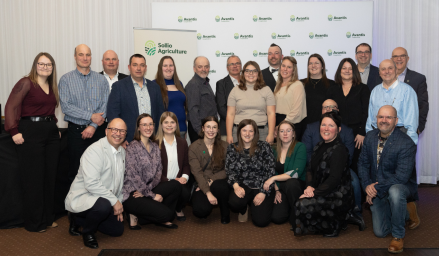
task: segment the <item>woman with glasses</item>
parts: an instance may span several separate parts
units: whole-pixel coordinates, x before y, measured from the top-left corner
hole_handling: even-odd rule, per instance
[[[276,111],[275,113],[276,104],[274,96],[270,88],[265,83],[259,66],[255,61],[250,61],[245,64],[240,78],[239,85],[232,89],[229,95],[227,105],[227,117],[226,121],[227,141],[230,144],[238,141],[238,136],[236,132],[236,128],[241,121],[245,119],[251,119],[256,122],[260,139],[269,143],[274,142],[274,131],[276,119]]]
[[[202,120],[202,129],[200,133],[200,138],[189,146],[189,160],[192,172],[197,183],[197,187],[193,194],[192,199],[193,214],[199,218],[207,218],[211,212],[214,205],[219,205],[221,216],[221,224],[228,224],[230,221],[230,212],[228,204],[229,193],[230,191],[226,180],[227,176],[225,170],[225,162],[227,146],[227,142],[221,140],[221,136],[219,132],[219,123],[216,117],[212,116],[208,116]]]
[[[287,56],[283,58],[274,92],[276,103],[276,127],[284,120],[288,121],[294,124],[295,130],[295,139],[300,141],[304,129],[301,121],[306,117],[306,97],[303,85],[298,79],[297,60],[293,57]]]
[[[306,96],[306,111],[307,116],[304,121],[304,125],[311,123],[319,121],[321,116],[321,108],[322,104],[327,98],[327,93],[329,88],[336,83],[332,80],[328,79],[326,75],[326,68],[324,60],[321,55],[316,53],[311,55],[308,60],[308,67],[307,78],[300,80],[304,84]]]
[[[59,226],[54,222],[54,194],[61,135],[56,124],[55,109],[59,104],[59,98],[56,73],[56,63],[50,54],[41,52],[34,59],[30,73],[16,83],[8,99],[5,109],[5,130],[10,133],[17,149],[22,185],[23,210],[24,226],[26,230],[33,232],[44,232],[49,227],[55,227]]]
[[[177,116],[178,122],[180,129],[180,137],[184,138],[187,131],[186,117],[187,111],[187,105],[186,94],[182,83],[179,79],[174,61],[171,56],[163,56],[158,65],[156,76],[154,81],[160,86],[161,93],[165,110],[172,112]]]
[[[351,168],[358,176],[357,167],[357,163],[366,132],[365,128],[368,115],[368,112],[370,93],[368,86],[362,83],[359,71],[355,62],[350,58],[345,58],[340,63],[336,72],[335,77],[336,86],[331,87],[328,91],[328,98],[332,99],[337,103],[341,118],[342,118],[342,123],[352,129],[355,140],[355,148],[353,157],[352,159]]]
[[[185,221],[186,219],[182,210],[190,199],[190,191],[192,183],[189,177],[191,172],[188,157],[188,145],[185,139],[180,137],[179,124],[177,117],[173,112],[165,111],[161,116],[158,130],[156,138],[156,142],[159,146],[161,153],[161,160],[163,168],[161,178],[161,182],[173,182],[181,186],[181,191],[176,207],[177,220],[181,221]]]
[[[172,229],[179,228],[176,224],[171,223],[175,216],[175,208],[181,192],[181,186],[176,182],[170,182],[160,183],[162,175],[162,171],[161,152],[158,145],[154,142],[154,122],[152,118],[149,114],[142,114],[137,118],[136,125],[136,129],[133,141],[127,147],[126,152],[125,175],[123,189],[123,202],[124,210],[126,214],[130,229],[135,230],[142,229],[137,223],[144,224],[153,223],[160,226]]]
[[[270,185],[274,183],[275,189],[275,195],[273,211],[271,219],[274,224],[282,224],[288,220],[293,227],[295,226],[295,204],[305,188],[305,169],[307,157],[306,152],[306,148],[304,144],[296,140],[294,125],[291,122],[284,120],[277,127],[277,141],[273,150],[273,152],[276,163],[275,169],[276,175],[268,179],[264,184],[264,189],[268,190]]]

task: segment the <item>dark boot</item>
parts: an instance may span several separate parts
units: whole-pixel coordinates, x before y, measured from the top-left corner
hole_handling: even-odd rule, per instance
[[[73,213],[69,212],[68,213],[68,218],[70,222],[69,230],[69,234],[72,236],[80,236],[81,234],[81,232],[79,230],[80,226],[76,224],[75,219],[75,215]]]

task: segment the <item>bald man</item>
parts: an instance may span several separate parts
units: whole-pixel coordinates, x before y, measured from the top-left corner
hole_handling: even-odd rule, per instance
[[[67,73],[60,78],[59,85],[60,104],[62,111],[65,115],[64,119],[68,124],[68,128],[69,134],[68,138],[69,158],[69,180],[73,182],[78,170],[81,156],[88,146],[105,136],[105,129],[108,125],[105,121],[106,116],[107,102],[109,94],[109,85],[106,79],[98,73],[91,70],[91,50],[87,45],[81,44],[76,47],[74,51],[74,58],[76,62],[76,69]]]
[[[94,249],[99,247],[95,235],[96,231],[112,236],[121,236],[124,230],[123,220],[122,191],[125,168],[125,149],[120,145],[124,142],[127,131],[127,127],[124,121],[119,118],[115,118],[109,124],[105,132],[106,136],[93,144],[85,151],[81,158],[81,164],[77,175],[70,188],[70,190],[65,200],[65,208],[69,211],[70,223],[69,233],[74,236],[80,236],[79,227],[82,227],[82,233],[84,245]]]
[[[419,111],[419,117],[418,134],[422,133],[425,128],[429,107],[427,85],[425,76],[421,74],[407,68],[409,57],[406,49],[402,47],[398,47],[393,50],[392,55],[392,60],[395,62],[397,69],[396,73],[400,82],[403,82],[409,85],[413,88],[417,95]]]
[[[418,227],[420,222],[415,203],[410,201],[418,199],[416,176],[416,172],[414,171],[415,159],[417,147],[411,138],[399,129],[396,128],[399,121],[399,114],[395,108],[389,105],[385,105],[380,108],[376,115],[377,123],[377,129],[369,131],[365,137],[362,150],[358,162],[358,167],[359,177],[363,188],[367,195],[365,200],[371,205],[370,208],[372,213],[373,229],[376,236],[384,238],[391,233],[393,237],[388,248],[388,252],[395,253],[402,252],[405,234],[405,225],[408,220],[408,229],[414,229]]]
[[[107,50],[103,55],[102,61],[103,69],[105,69],[99,73],[103,75],[108,80],[110,92],[113,84],[114,83],[127,77],[127,75],[122,73],[118,73],[119,62],[118,55],[112,50]]]
[[[398,120],[396,127],[406,133],[411,137],[416,145],[418,141],[417,127],[418,129],[419,111],[416,92],[407,84],[398,80],[397,73],[396,74],[397,66],[391,59],[386,59],[381,62],[379,66],[379,72],[383,82],[375,87],[371,92],[369,104],[368,117],[366,124],[366,133],[377,128],[377,121],[376,117],[379,109],[385,105],[391,105],[397,110],[398,116]]]

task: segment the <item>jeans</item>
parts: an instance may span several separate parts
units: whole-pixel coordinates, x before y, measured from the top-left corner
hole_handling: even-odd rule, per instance
[[[362,194],[361,187],[358,176],[357,175],[352,169],[350,169],[351,177],[351,181],[354,192],[354,198],[355,204],[358,208],[359,210],[360,211],[355,213],[359,215],[362,216],[361,212],[362,210],[362,200],[361,196]]]
[[[377,237],[386,237],[390,232],[394,238],[405,238],[405,223],[409,218],[409,214],[406,206],[407,204],[407,199],[410,195],[409,189],[404,184],[396,184],[391,186],[387,195],[382,198],[375,197],[372,201],[372,204],[370,208],[372,212],[373,230]]]

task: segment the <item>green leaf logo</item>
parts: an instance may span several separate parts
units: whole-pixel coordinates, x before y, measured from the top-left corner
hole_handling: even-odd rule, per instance
[[[293,50],[290,51],[290,56],[293,57],[295,56],[295,51]]]
[[[181,16],[178,17],[178,22],[182,23],[181,22],[183,21],[183,17]]]
[[[314,35],[311,31],[309,34],[309,38],[312,39],[314,38]]]
[[[333,17],[332,15],[328,15],[328,20],[331,21],[332,21]]]
[[[216,22],[219,22],[220,20],[220,16],[216,16],[215,19]]]
[[[290,19],[293,23],[295,21],[295,17],[296,16],[292,15],[291,14]]]
[[[328,56],[332,56],[332,52],[333,53],[331,49],[330,49],[327,51],[328,55]]]

